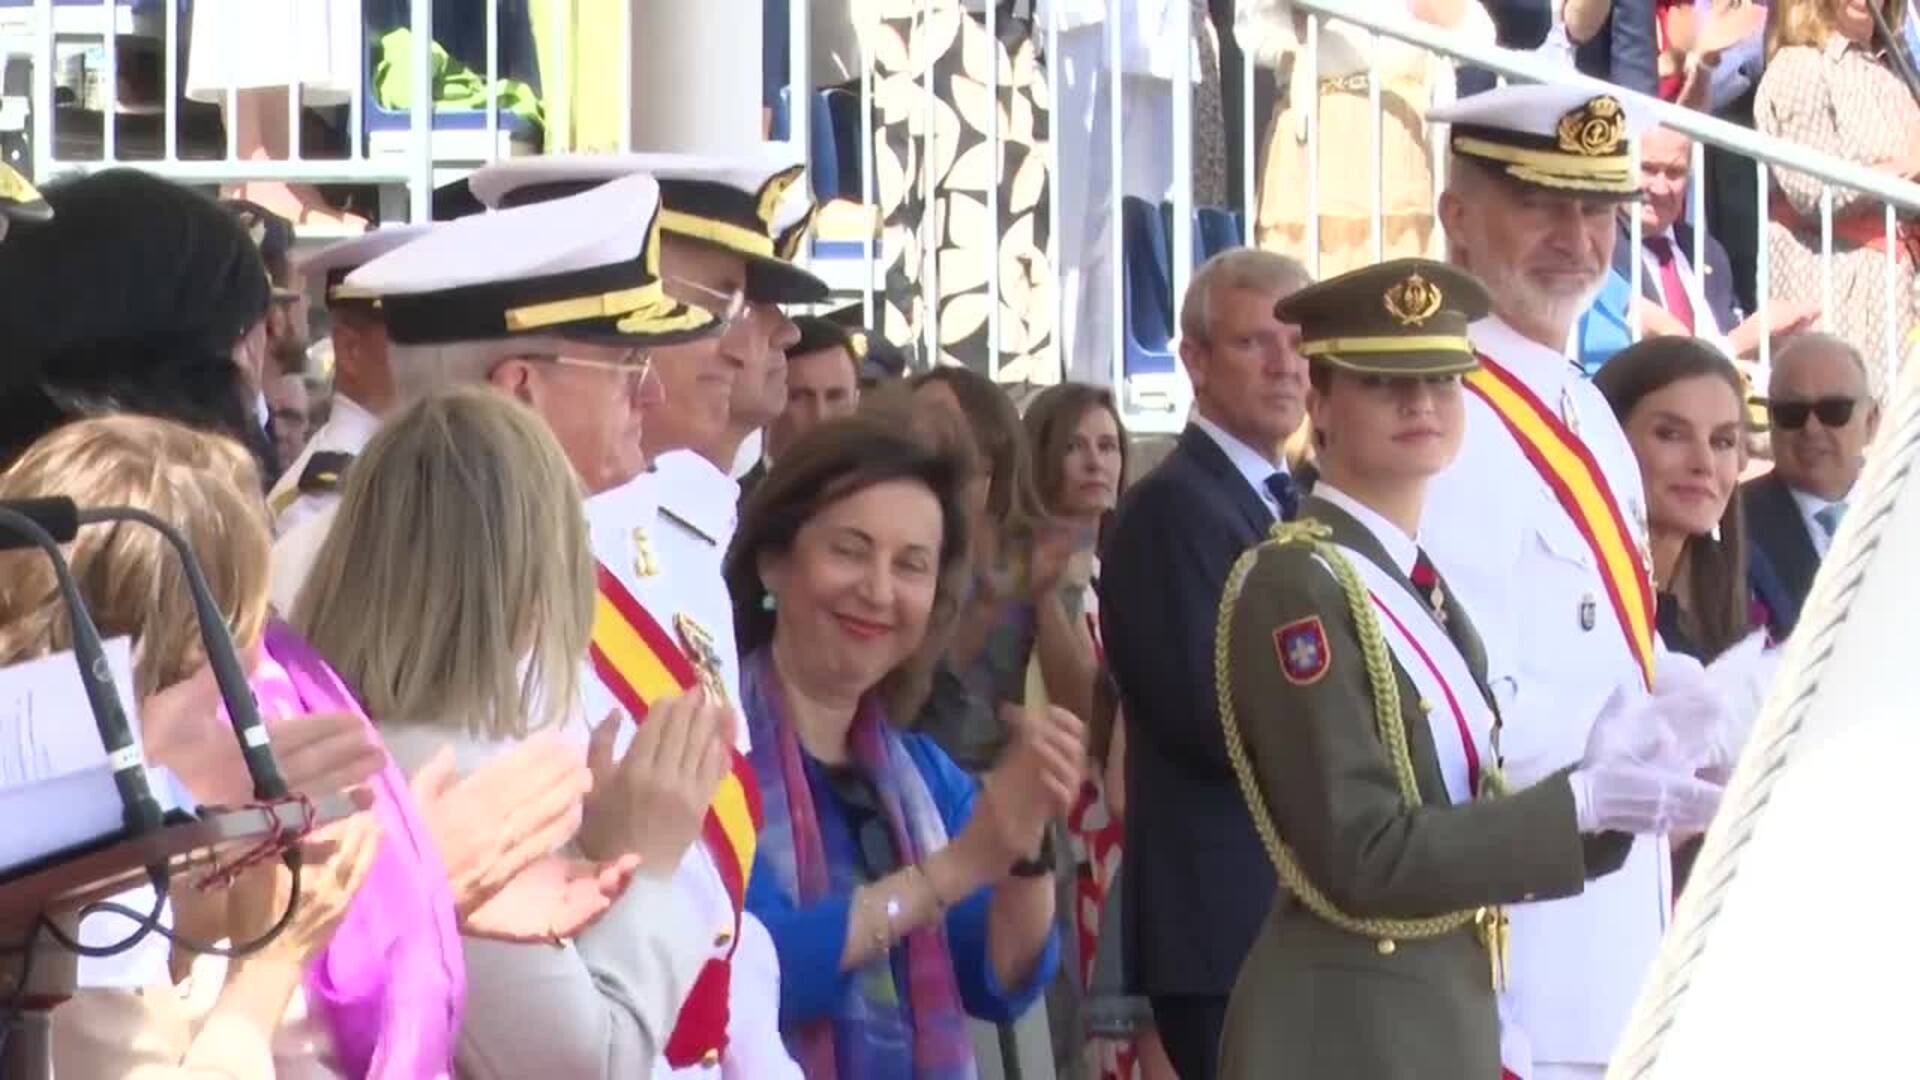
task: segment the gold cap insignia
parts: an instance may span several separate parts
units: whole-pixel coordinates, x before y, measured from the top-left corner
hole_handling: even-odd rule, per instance
[[[759,218],[769,231],[780,204],[787,192],[804,173],[804,165],[794,165],[780,171],[770,178],[760,192],[757,210]]]
[[[1443,300],[1440,289],[1416,272],[1399,283],[1389,288],[1382,299],[1388,313],[1403,327],[1419,326],[1440,310]]]
[[[1604,95],[1591,99],[1578,108],[1562,116],[1557,127],[1557,144],[1561,151],[1587,157],[1615,156],[1625,153],[1626,129],[1624,111],[1618,99]]]

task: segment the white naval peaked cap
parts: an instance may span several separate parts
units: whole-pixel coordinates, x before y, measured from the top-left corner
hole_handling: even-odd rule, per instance
[[[1449,144],[1454,153],[1475,159],[1516,181],[1548,190],[1630,199],[1638,196],[1639,180],[1632,167],[1632,147],[1654,121],[1650,111],[1608,93],[1596,93],[1586,87],[1537,84],[1511,84],[1458,99],[1429,111],[1428,122],[1451,124]]]
[[[714,316],[666,297],[658,276],[659,189],[650,177],[634,175],[566,198],[443,223],[346,275],[345,289],[381,298],[390,339],[403,345],[485,340],[533,334],[623,344],[661,344],[702,336],[719,329]]]
[[[783,144],[770,144],[723,156],[665,153],[613,155],[568,155],[509,159],[480,169],[467,179],[473,197],[489,207],[514,207],[571,194],[620,177],[643,173],[659,181],[663,203],[661,226],[666,233],[739,255],[748,265],[747,298],[772,303],[816,303],[829,297],[830,289],[822,279],[791,263],[804,230],[792,237],[785,252],[778,243],[783,233],[810,210],[812,202],[803,161]]]
[[[400,223],[386,226],[330,244],[297,261],[294,268],[307,278],[322,277],[325,283],[325,297],[329,305],[344,302],[377,303],[376,295],[357,295],[342,286],[347,275],[365,264],[423,236],[434,227],[431,223]]]

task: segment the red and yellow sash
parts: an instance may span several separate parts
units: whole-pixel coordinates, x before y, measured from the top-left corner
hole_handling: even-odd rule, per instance
[[[1586,444],[1519,379],[1486,355],[1480,354],[1481,368],[1465,377],[1466,386],[1498,414],[1530,462],[1549,486],[1597,559],[1608,598],[1649,687],[1653,681],[1655,646],[1655,606],[1651,583],[1635,537],[1628,526],[1605,477]]]
[[[597,591],[590,654],[596,674],[637,723],[643,723],[652,702],[693,688],[702,675],[686,652],[604,565],[597,566]],[[738,945],[746,892],[763,817],[760,791],[748,759],[737,750],[732,751],[732,770],[721,783],[703,825],[703,838],[726,889],[733,911],[733,932],[726,959]],[[682,1010],[666,1052],[669,1062],[678,1068],[715,1060],[725,1047],[729,977],[728,965],[717,961],[707,964]]]

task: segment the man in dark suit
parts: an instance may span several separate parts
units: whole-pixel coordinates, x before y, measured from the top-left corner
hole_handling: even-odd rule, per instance
[[[1701,237],[1702,265],[1694,265],[1695,229],[1684,217],[1691,174],[1693,142],[1686,134],[1667,128],[1654,128],[1639,140],[1643,199],[1623,206],[1613,263],[1614,271],[1631,281],[1633,259],[1640,258],[1642,296],[1672,319],[1643,319],[1643,324],[1652,332],[1683,333],[1711,340],[1735,358],[1757,355],[1763,330],[1759,316],[1748,317],[1738,306],[1731,262],[1725,248],[1712,234]],[[1803,330],[1819,314],[1815,305],[1774,303],[1769,327],[1777,338]],[[1631,244],[1627,213],[1639,213],[1643,241],[1637,250]]]
[[[1128,808],[1122,878],[1125,949],[1133,992],[1148,996],[1170,1060],[1184,1080],[1209,1080],[1215,1075],[1225,1007],[1240,965],[1273,902],[1274,878],[1232,773],[1216,709],[1215,623],[1226,577],[1239,555],[1297,509],[1299,493],[1286,470],[1280,447],[1303,421],[1308,366],[1297,350],[1298,331],[1274,317],[1275,304],[1307,283],[1308,273],[1295,261],[1269,252],[1237,248],[1214,257],[1196,274],[1182,301],[1181,354],[1195,391],[1195,417],[1165,461],[1134,487],[1118,509],[1103,558],[1100,603],[1107,662],[1119,689],[1126,727]]]
[[[1840,522],[1863,467],[1865,450],[1877,429],[1880,408],[1872,395],[1864,362],[1858,350],[1840,338],[1820,332],[1797,336],[1774,356],[1768,397],[1774,470],[1743,485],[1741,494],[1748,523],[1750,576],[1755,592],[1769,611],[1769,629],[1777,639],[1786,637],[1796,624],[1819,565]]]

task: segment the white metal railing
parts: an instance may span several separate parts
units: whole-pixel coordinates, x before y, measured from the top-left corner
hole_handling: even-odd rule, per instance
[[[410,31],[410,104],[405,130],[392,132],[379,152],[371,150],[375,135],[368,125],[367,88],[372,84],[373,40],[360,41],[361,63],[347,97],[347,155],[342,158],[310,157],[304,144],[299,65],[289,63],[286,157],[270,160],[242,158],[238,142],[237,108],[241,88],[229,84],[225,97],[225,153],[218,157],[182,156],[183,21],[180,0],[156,0],[164,10],[153,26],[121,16],[144,5],[121,0],[82,3],[31,0],[31,21],[24,28],[11,18],[0,24],[0,54],[31,56],[32,170],[42,182],[57,176],[129,165],[189,184],[219,184],[253,181],[370,184],[405,192],[407,214],[413,221],[429,218],[437,164],[476,165],[501,154],[499,0],[486,0],[484,143],[453,154],[441,152],[436,162],[432,0],[409,0],[406,28]],[[123,108],[118,77],[120,40],[156,36],[161,53],[159,154],[130,153],[118,135]],[[62,155],[61,136],[72,133],[77,120],[56,110],[56,54],[63,44],[99,42],[101,53],[99,153],[82,156]],[[560,69],[552,76],[563,80],[566,48],[557,48]],[[97,12],[103,17],[80,22],[75,14]],[[558,26],[566,28],[564,4]]]
[[[1757,297],[1761,322],[1760,359],[1764,367],[1769,351],[1771,258],[1766,237],[1771,170],[1783,168],[1810,175],[1825,185],[1820,211],[1824,312],[1832,311],[1833,187],[1858,190],[1883,205],[1887,237],[1885,372],[1890,376],[1899,363],[1902,296],[1896,256],[1896,211],[1920,212],[1920,185],[1606,83],[1533,55],[1486,45],[1405,17],[1397,7],[1358,0],[1293,0],[1293,7],[1306,16],[1305,50],[1295,61],[1306,66],[1306,86],[1316,86],[1324,19],[1333,18],[1509,80],[1577,85],[1619,97],[1694,140],[1689,213],[1695,223],[1691,264],[1705,266],[1707,187],[1702,170],[1706,146],[1717,146],[1757,163]],[[1109,205],[1102,207],[1061,206],[1057,190],[1051,196],[1049,259],[1054,277],[1056,349],[1069,349],[1067,307],[1078,300],[1059,289],[1064,260],[1080,256],[1059,250],[1062,214],[1111,214],[1108,279],[1087,286],[1107,289],[1114,328],[1104,380],[1119,389],[1129,423],[1144,430],[1169,430],[1183,423],[1189,392],[1177,365],[1172,373],[1143,375],[1126,371],[1125,240],[1120,218],[1125,149],[1122,98],[1115,74],[1123,69],[1121,17],[1130,0],[1110,0],[1104,30]],[[1174,208],[1168,270],[1174,312],[1191,276],[1193,244],[1192,158],[1194,49],[1184,48],[1171,82],[1173,185],[1167,194]],[[1371,198],[1371,252],[1380,258],[1385,246],[1381,78],[1368,78],[1370,177],[1321,178],[1319,140],[1326,135],[1313,108],[1306,109],[1307,203],[1303,260],[1318,271],[1321,195],[1325,184],[1367,183]],[[925,213],[920,223],[920,342],[929,357],[942,357],[933,179],[926,164],[939,160],[932,116],[932,57],[917,40],[912,47],[927,112],[917,132]],[[1254,97],[1256,79],[1272,78],[1248,56],[1238,86],[1221,86],[1222,95],[1238,93],[1243,103],[1239,130],[1226,135],[1240,143],[1240,202],[1246,242],[1252,243],[1259,208]],[[811,81],[807,66],[805,3],[795,2],[791,27],[790,137],[804,150]],[[862,39],[863,209],[873,211],[873,56]],[[1061,33],[1058,5],[1039,4],[1048,86],[1061,86]],[[997,16],[992,0],[921,0],[921,23],[964,6],[993,30]],[[1002,355],[998,262],[992,261],[987,351],[993,367]],[[860,272],[841,279],[857,281],[863,294],[877,286],[874,263],[883,256],[878,242],[863,237]],[[1444,181],[1446,149],[1440,131],[1429,132],[1436,202]],[[1187,3],[1173,3],[1176,39],[1195,40]],[[1001,77],[997,46],[988,71],[990,101],[1000,101]],[[1631,296],[1641,296],[1641,260],[1629,259]],[[1638,250],[1641,229],[1637,215],[1627,215],[1631,241]],[[1054,177],[1060,176],[1058,138],[1050,149]]]
[[[1781,168],[1807,174],[1822,181],[1820,212],[1823,319],[1832,309],[1833,267],[1833,187],[1854,189],[1881,201],[1886,241],[1884,379],[1889,384],[1902,359],[1899,310],[1910,299],[1899,295],[1897,210],[1920,211],[1920,185],[1686,108],[1615,86],[1532,55],[1483,45],[1417,21],[1385,15],[1377,7],[1350,0],[1293,0],[1296,6],[1315,15],[1333,17],[1447,57],[1493,71],[1504,78],[1578,86],[1613,95],[1651,114],[1661,125],[1688,135],[1693,141],[1689,196],[1694,220],[1692,266],[1704,267],[1706,195],[1703,161],[1707,144],[1724,148],[1756,162],[1758,174],[1756,301],[1761,319],[1760,360],[1763,367],[1769,360],[1771,319],[1770,254],[1766,236],[1771,194],[1770,169]],[[1377,185],[1380,175],[1378,79],[1370,79],[1374,106],[1374,172]],[[1641,259],[1631,259],[1630,294],[1641,296]],[[1628,215],[1631,241],[1636,252],[1642,239],[1639,215]],[[1309,121],[1308,160],[1318,163],[1315,125]],[[1376,251],[1381,234],[1378,190],[1376,186],[1374,229]],[[1310,200],[1309,221],[1317,218],[1317,207]],[[1320,19],[1310,18],[1310,35]],[[1310,242],[1309,250],[1317,257],[1318,245]],[[1436,167],[1436,194],[1442,171]]]

